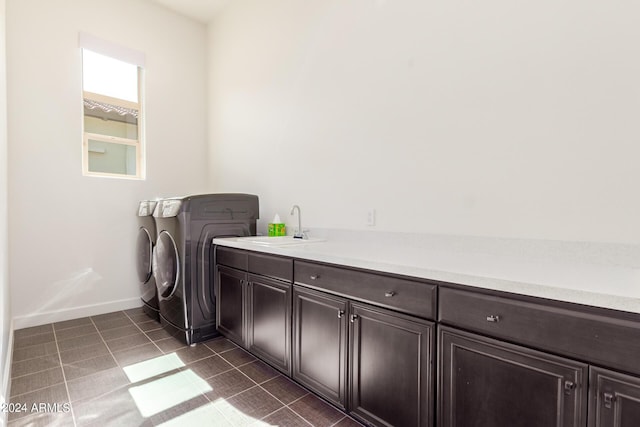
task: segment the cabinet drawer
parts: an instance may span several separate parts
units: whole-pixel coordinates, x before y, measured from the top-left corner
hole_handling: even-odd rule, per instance
[[[266,276],[284,280],[288,282],[292,282],[293,276],[293,260],[290,258],[262,254],[250,252],[248,256],[248,271],[254,273]]]
[[[557,307],[507,298],[441,287],[439,294],[439,320],[443,323],[501,338],[566,355],[574,358],[620,369],[630,372],[640,372],[640,322],[619,318],[605,316],[601,314],[561,307]]]
[[[384,275],[296,260],[294,267],[294,279],[296,283],[309,287],[334,293],[348,298],[362,301],[429,319],[433,319],[435,315],[436,293],[436,286],[431,284],[408,280]]]
[[[248,256],[246,251],[226,247],[218,246],[216,248],[216,264],[224,265],[238,269],[246,271],[248,264]]]

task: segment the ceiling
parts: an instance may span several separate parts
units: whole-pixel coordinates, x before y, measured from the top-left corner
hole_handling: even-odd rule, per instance
[[[209,23],[218,11],[231,1],[229,0],[152,0],[176,12],[203,23]]]

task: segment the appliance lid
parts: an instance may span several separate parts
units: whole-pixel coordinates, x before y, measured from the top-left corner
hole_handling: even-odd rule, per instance
[[[156,208],[153,213],[153,217],[162,218],[174,217],[178,215],[181,209],[182,205],[182,201],[175,199],[171,199],[167,200],[162,200],[157,204]]]
[[[148,216],[152,216],[157,204],[157,201],[151,200],[144,200],[139,203],[137,215],[141,217]]]

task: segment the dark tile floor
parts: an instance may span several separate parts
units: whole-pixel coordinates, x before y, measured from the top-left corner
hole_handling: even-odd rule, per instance
[[[15,331],[12,371],[10,426],[231,426],[360,426],[356,422],[224,338],[218,338],[189,348],[170,336],[138,308],[124,311],[23,329]]]

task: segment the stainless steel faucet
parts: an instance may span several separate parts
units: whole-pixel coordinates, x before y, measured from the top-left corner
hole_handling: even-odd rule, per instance
[[[301,217],[301,211],[299,206],[294,204],[291,210],[290,215],[294,215],[295,210],[297,210],[298,214],[298,228],[294,234],[292,238],[305,239],[307,238],[302,228]]]

